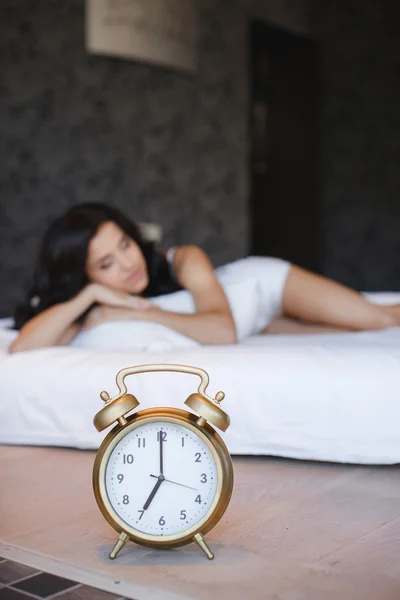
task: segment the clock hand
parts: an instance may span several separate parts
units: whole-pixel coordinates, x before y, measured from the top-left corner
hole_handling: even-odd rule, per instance
[[[147,510],[151,503],[158,490],[162,483],[165,479],[162,475],[160,475],[153,489],[145,503],[143,507],[143,510]]]
[[[168,482],[184,487],[197,491],[199,490],[190,486],[189,486],[173,481],[164,478],[165,481]],[[150,477],[157,478],[157,476],[152,474],[151,473]]]
[[[163,475],[163,433],[161,429],[159,435],[160,469],[160,475],[158,476],[158,480],[143,507],[143,510],[147,510],[151,503],[161,484],[165,479]]]
[[[160,447],[159,445],[160,453],[160,475],[163,475],[163,433],[161,429],[159,434],[160,436]]]

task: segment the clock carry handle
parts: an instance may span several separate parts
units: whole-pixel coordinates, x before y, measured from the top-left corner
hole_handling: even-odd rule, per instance
[[[229,426],[230,418],[220,407],[220,403],[226,395],[220,390],[213,399],[205,393],[209,382],[209,377],[207,372],[201,368],[175,364],[149,364],[124,368],[117,373],[116,382],[120,392],[115,398],[111,398],[107,392],[103,391],[100,395],[106,405],[94,418],[95,427],[100,431],[116,420],[122,426],[127,423],[123,415],[139,405],[139,401],[131,394],[127,393],[127,389],[124,378],[128,375],[149,372],[160,372],[164,371],[179,372],[198,375],[201,379],[197,393],[191,394],[184,403],[201,416],[196,423],[202,426],[207,420],[224,432]]]
[[[221,391],[217,393],[215,399],[207,395],[205,391],[209,383],[209,376],[207,372],[200,368],[190,366],[174,364],[150,364],[124,368],[119,371],[116,377],[116,381],[117,385],[120,390],[118,397],[128,392],[124,379],[128,375],[147,372],[157,372],[161,371],[180,372],[198,375],[201,379],[198,389],[198,394],[202,396],[205,399],[215,404],[219,404],[225,396],[224,392]]]

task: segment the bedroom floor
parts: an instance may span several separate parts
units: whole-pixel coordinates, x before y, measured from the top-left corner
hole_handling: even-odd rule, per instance
[[[53,600],[125,600],[123,597],[108,593],[98,589],[83,585],[79,583],[38,570],[16,562],[5,559],[0,559],[0,600]]]
[[[399,600],[400,593],[400,466],[375,467],[306,462],[262,457],[234,457],[235,485],[232,500],[221,522],[206,537],[215,554],[215,561],[208,561],[194,544],[171,551],[156,551],[128,543],[114,562],[106,558],[117,537],[97,509],[91,487],[91,475],[94,453],[63,449],[2,446],[0,450],[1,511],[0,516],[0,557],[73,581],[68,591],[76,593],[69,598],[65,588],[48,597],[66,600],[93,600],[78,584],[104,590],[118,598],[177,600],[219,598],[263,600]]]

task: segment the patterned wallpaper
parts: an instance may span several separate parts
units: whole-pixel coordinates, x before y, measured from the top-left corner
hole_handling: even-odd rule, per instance
[[[2,197],[0,221],[1,248],[0,263],[0,315],[8,315],[30,275],[40,236],[47,223],[72,204],[84,201],[107,201],[123,209],[138,221],[155,221],[163,226],[165,244],[196,243],[208,251],[215,266],[242,256],[247,252],[247,15],[256,15],[299,31],[306,30],[309,17],[307,0],[275,0],[250,3],[246,0],[199,0],[199,68],[195,75],[113,58],[88,55],[84,47],[84,0],[2,0],[0,7],[0,52],[3,57],[2,134],[0,144]]]
[[[328,0],[323,3],[305,0],[199,0],[199,71],[194,75],[120,59],[87,55],[84,46],[84,0],[2,0],[0,7],[0,51],[3,75],[1,101],[0,172],[1,195],[0,214],[0,315],[8,315],[29,278],[40,235],[48,222],[75,202],[98,200],[113,203],[139,221],[156,221],[164,227],[164,244],[196,243],[208,251],[215,265],[243,256],[248,248],[247,217],[248,190],[247,157],[247,22],[252,15],[295,31],[311,33],[322,40],[324,69],[323,144],[326,272],[337,279],[363,289],[400,289],[400,251],[399,155],[400,121],[399,50],[393,1],[367,2]]]

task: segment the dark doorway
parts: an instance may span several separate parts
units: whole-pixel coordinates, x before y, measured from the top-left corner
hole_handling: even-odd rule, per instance
[[[320,156],[320,121],[319,117],[320,103],[319,47],[316,41],[293,34],[255,20],[250,26],[250,231],[251,254],[280,257],[316,272],[322,272],[321,239]]]

